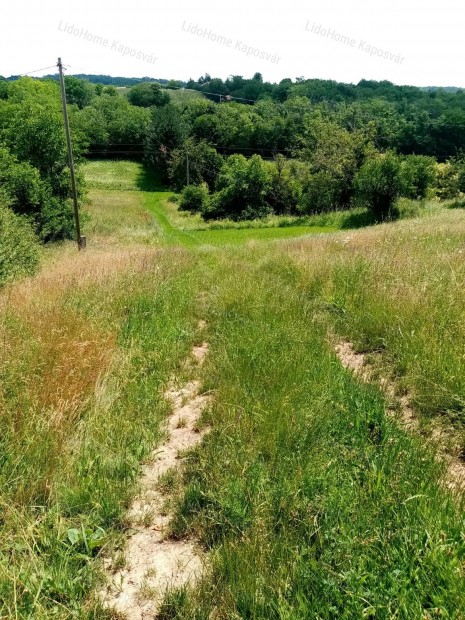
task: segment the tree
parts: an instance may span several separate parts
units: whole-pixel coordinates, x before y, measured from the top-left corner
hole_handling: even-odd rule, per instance
[[[308,163],[310,173],[305,180],[302,199],[302,207],[305,212],[316,213],[349,206],[353,193],[353,184],[354,176],[370,150],[373,148],[370,142],[370,135],[361,130],[350,132],[333,121],[323,118],[320,111],[315,117],[307,119],[307,126],[303,133],[303,146],[298,152],[302,160]]]
[[[71,117],[70,122],[74,136],[77,136],[82,145],[83,151],[89,151],[89,149],[106,149],[110,141],[107,120],[102,109],[92,106],[88,106],[77,114]]]
[[[168,180],[168,163],[175,149],[181,148],[187,136],[187,129],[178,108],[170,103],[165,106],[152,108],[151,121],[148,129],[145,147],[145,159],[160,171],[165,181]]]
[[[85,149],[103,151],[101,150],[117,153],[123,150],[127,153],[140,153],[146,136],[151,116],[149,109],[132,106],[126,98],[104,94],[94,99],[91,105],[71,116],[71,126],[75,133],[82,142]]]
[[[361,167],[355,176],[354,184],[358,199],[370,209],[378,218],[383,219],[390,215],[394,202],[401,194],[402,183],[400,174],[401,168],[401,160],[394,152],[387,152],[368,159]]]
[[[265,200],[271,185],[271,176],[265,163],[259,155],[254,155],[248,161],[243,155],[231,155],[224,163],[220,172],[217,183],[219,191],[213,196],[208,211],[204,212],[204,218],[229,217],[235,220],[239,220],[263,217],[272,213],[272,209]]]
[[[187,164],[189,168],[189,179],[191,184],[198,184],[205,182],[210,189],[214,189],[217,177],[223,163],[223,159],[214,148],[210,146],[203,140],[198,142],[192,138],[188,138],[179,148],[174,149],[168,162],[168,176],[173,186],[178,190],[182,189],[187,182]]]
[[[65,76],[66,97],[69,104],[75,104],[81,109],[90,104],[92,100],[96,95],[96,91],[95,86],[86,80],[80,79],[74,76]]]
[[[7,82],[3,79],[0,78],[0,100],[9,98],[8,97],[8,82]]]
[[[400,171],[401,191],[403,196],[412,199],[423,199],[427,197],[428,193],[435,185],[436,177],[436,163],[433,158],[425,156],[414,155],[410,155],[403,158],[401,162]]]
[[[150,107],[155,106],[159,107],[168,104],[170,100],[169,94],[165,92],[157,82],[143,82],[134,86],[129,90],[128,97],[129,100],[132,105],[142,107]]]
[[[168,89],[178,89],[183,87],[183,83],[181,81],[172,79],[168,81],[165,87]]]
[[[71,188],[63,123],[59,85],[54,81],[41,81],[28,78],[22,78],[9,85],[9,98],[0,102],[0,141],[4,146],[1,153],[2,165],[2,183],[9,195],[13,208],[31,218],[38,233],[44,241],[68,238],[73,235],[74,228],[73,215],[70,202]],[[75,157],[79,161],[79,141],[74,141]],[[82,183],[78,175],[78,194],[82,195]]]
[[[295,213],[301,197],[301,184],[292,169],[290,164],[286,160],[284,156],[279,154],[271,164],[269,168],[271,179],[270,186],[266,196],[266,201],[276,214],[290,214]]]
[[[106,85],[108,86],[104,86],[102,93],[103,94],[113,97],[117,97],[118,96],[118,92],[115,86],[111,85]]]
[[[26,162],[21,162],[5,148],[0,148],[0,188],[9,205],[14,212],[24,217],[33,225],[36,232],[44,242],[72,237],[74,229],[74,220],[70,202],[66,200],[69,183],[69,178],[56,180],[53,188],[48,180],[41,178],[39,170]],[[65,182],[61,197],[56,190],[57,184]]]

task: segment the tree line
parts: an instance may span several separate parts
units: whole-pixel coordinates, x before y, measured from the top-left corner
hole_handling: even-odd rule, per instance
[[[359,205],[372,207],[382,218],[391,213],[397,196],[422,199],[434,193],[442,198],[455,197],[465,190],[465,176],[462,150],[465,143],[465,93],[460,89],[423,89],[384,82],[363,81],[356,85],[320,80],[286,79],[277,84],[266,83],[258,73],[249,79],[234,75],[224,81],[206,75],[185,85],[172,81],[164,85],[151,81],[139,81],[125,90],[73,76],[65,77],[76,161],[86,157],[124,157],[144,159],[166,183],[181,194],[180,208],[198,211],[206,218],[244,219],[273,214],[315,213]],[[58,82],[53,79],[22,78],[10,81],[0,79],[0,202],[26,221],[43,243],[70,237],[74,232]],[[77,185],[82,196],[85,187],[79,176]]]

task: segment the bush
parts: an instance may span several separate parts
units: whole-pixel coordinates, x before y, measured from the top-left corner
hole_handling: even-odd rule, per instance
[[[373,158],[366,160],[356,174],[354,181],[354,186],[356,193],[356,200],[363,204],[373,212],[377,218],[383,219],[391,214],[392,209],[394,202],[401,194],[402,185],[400,172],[401,168],[401,158],[391,151],[384,154],[379,154]]]
[[[45,242],[57,241],[65,239],[71,239],[75,233],[75,226],[73,206],[70,200],[59,200],[51,195],[43,204],[40,216],[40,226],[38,232],[42,240]],[[81,222],[85,219],[81,216]]]
[[[74,232],[74,216],[70,201],[66,198],[66,194],[69,190],[69,181],[68,174],[63,171],[55,175],[55,193],[47,181],[42,180],[38,170],[27,162],[21,162],[5,148],[0,148],[0,186],[12,210],[19,215],[26,217],[34,227],[38,236],[45,242],[71,238]]]
[[[341,206],[340,202],[341,190],[341,181],[328,171],[321,171],[314,174],[310,175],[304,184],[302,192],[302,196],[300,204],[300,210],[304,213],[321,213],[335,210]]]
[[[30,225],[22,217],[17,215],[7,206],[5,200],[0,200],[0,286],[1,286],[17,277],[31,274],[35,272],[39,261],[39,245]]]
[[[272,214],[272,209],[266,199],[271,187],[271,177],[268,169],[260,155],[255,155],[248,159],[241,155],[232,155],[224,163],[219,174],[217,184],[219,190],[214,196],[204,216],[208,218],[220,218],[229,217],[236,221],[241,220],[259,218]]]
[[[278,155],[275,160],[270,166],[271,184],[266,197],[266,201],[276,214],[280,215],[285,214],[295,214],[301,195],[301,185],[299,181],[293,174],[290,166],[283,155]]]
[[[421,201],[414,199],[403,197],[399,197],[395,202],[392,208],[392,215],[397,219],[406,219],[418,217],[421,215],[422,209],[424,209],[425,203]]]
[[[461,159],[463,160],[459,160],[456,162],[457,176],[457,187],[459,192],[463,194],[465,193],[465,160]]]
[[[179,205],[179,209],[183,211],[189,211],[195,213],[201,213],[207,210],[209,202],[209,195],[208,186],[204,183],[197,185],[190,185],[185,187],[182,192]]]
[[[437,164],[436,171],[436,193],[437,197],[444,200],[457,198],[462,190],[460,188],[460,181],[461,173],[460,168],[454,160],[447,161],[449,162]]]
[[[431,189],[434,187],[436,179],[436,163],[433,158],[425,156],[410,155],[403,158],[400,169],[401,192],[403,197],[414,199],[423,199],[427,197]]]

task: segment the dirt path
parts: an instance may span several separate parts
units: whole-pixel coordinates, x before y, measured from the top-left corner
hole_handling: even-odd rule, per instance
[[[356,352],[352,343],[343,341],[335,346],[336,353],[342,365],[358,376],[365,382],[377,381],[390,403],[390,414],[397,419],[406,430],[416,433],[420,433],[438,448],[438,457],[447,462],[447,475],[444,483],[450,489],[463,493],[465,489],[465,463],[458,456],[451,452],[448,432],[439,426],[426,433],[421,428],[418,416],[410,404],[410,399],[408,395],[398,396],[395,383],[383,378],[376,380],[374,376],[374,367],[368,363],[365,354]]]
[[[111,573],[109,584],[100,594],[104,606],[121,614],[129,620],[143,620],[154,617],[168,589],[193,583],[202,573],[204,559],[194,540],[168,540],[166,534],[172,515],[165,507],[167,497],[158,489],[161,476],[182,463],[182,452],[198,444],[206,431],[199,432],[197,425],[200,415],[208,402],[208,395],[199,394],[200,384],[199,380],[192,380],[179,388],[173,381],[164,396],[172,403],[173,411],[166,424],[168,438],[155,452],[150,463],[144,466],[140,486],[140,492],[130,508],[128,518],[133,532],[126,545],[124,567],[116,569],[114,560],[108,558],[105,562],[107,571]],[[208,344],[204,342],[192,349],[191,356],[186,362],[187,370],[192,371],[201,366],[208,352]],[[206,323],[200,322],[198,327],[203,328]]]

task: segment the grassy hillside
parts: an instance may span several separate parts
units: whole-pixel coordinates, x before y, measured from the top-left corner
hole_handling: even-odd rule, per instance
[[[49,252],[37,277],[7,287],[0,295],[0,418],[3,431],[0,440],[0,618],[109,618],[92,594],[103,579],[101,553],[125,548],[125,509],[136,489],[141,463],[161,440],[160,425],[169,407],[162,395],[170,377],[182,372],[182,360],[199,337],[198,320],[205,319],[210,352],[203,368],[203,390],[212,391],[212,406],[203,414],[212,431],[191,454],[185,472],[170,480],[176,516],[171,526],[173,536],[195,535],[209,553],[209,567],[195,591],[169,593],[159,618],[233,619],[376,618],[462,618],[465,606],[463,497],[444,488],[444,468],[433,445],[401,428],[389,414],[385,397],[376,384],[365,384],[342,367],[333,350],[338,339],[351,338],[361,350],[376,351],[380,371],[393,375],[399,389],[410,393],[420,415],[460,427],[463,417],[464,283],[463,250],[465,211],[439,210],[428,218],[336,232],[337,224],[312,226],[196,230],[193,221],[181,227],[182,216],[137,163],[91,162],[86,170],[89,181],[88,251],[78,253],[71,243]]]

